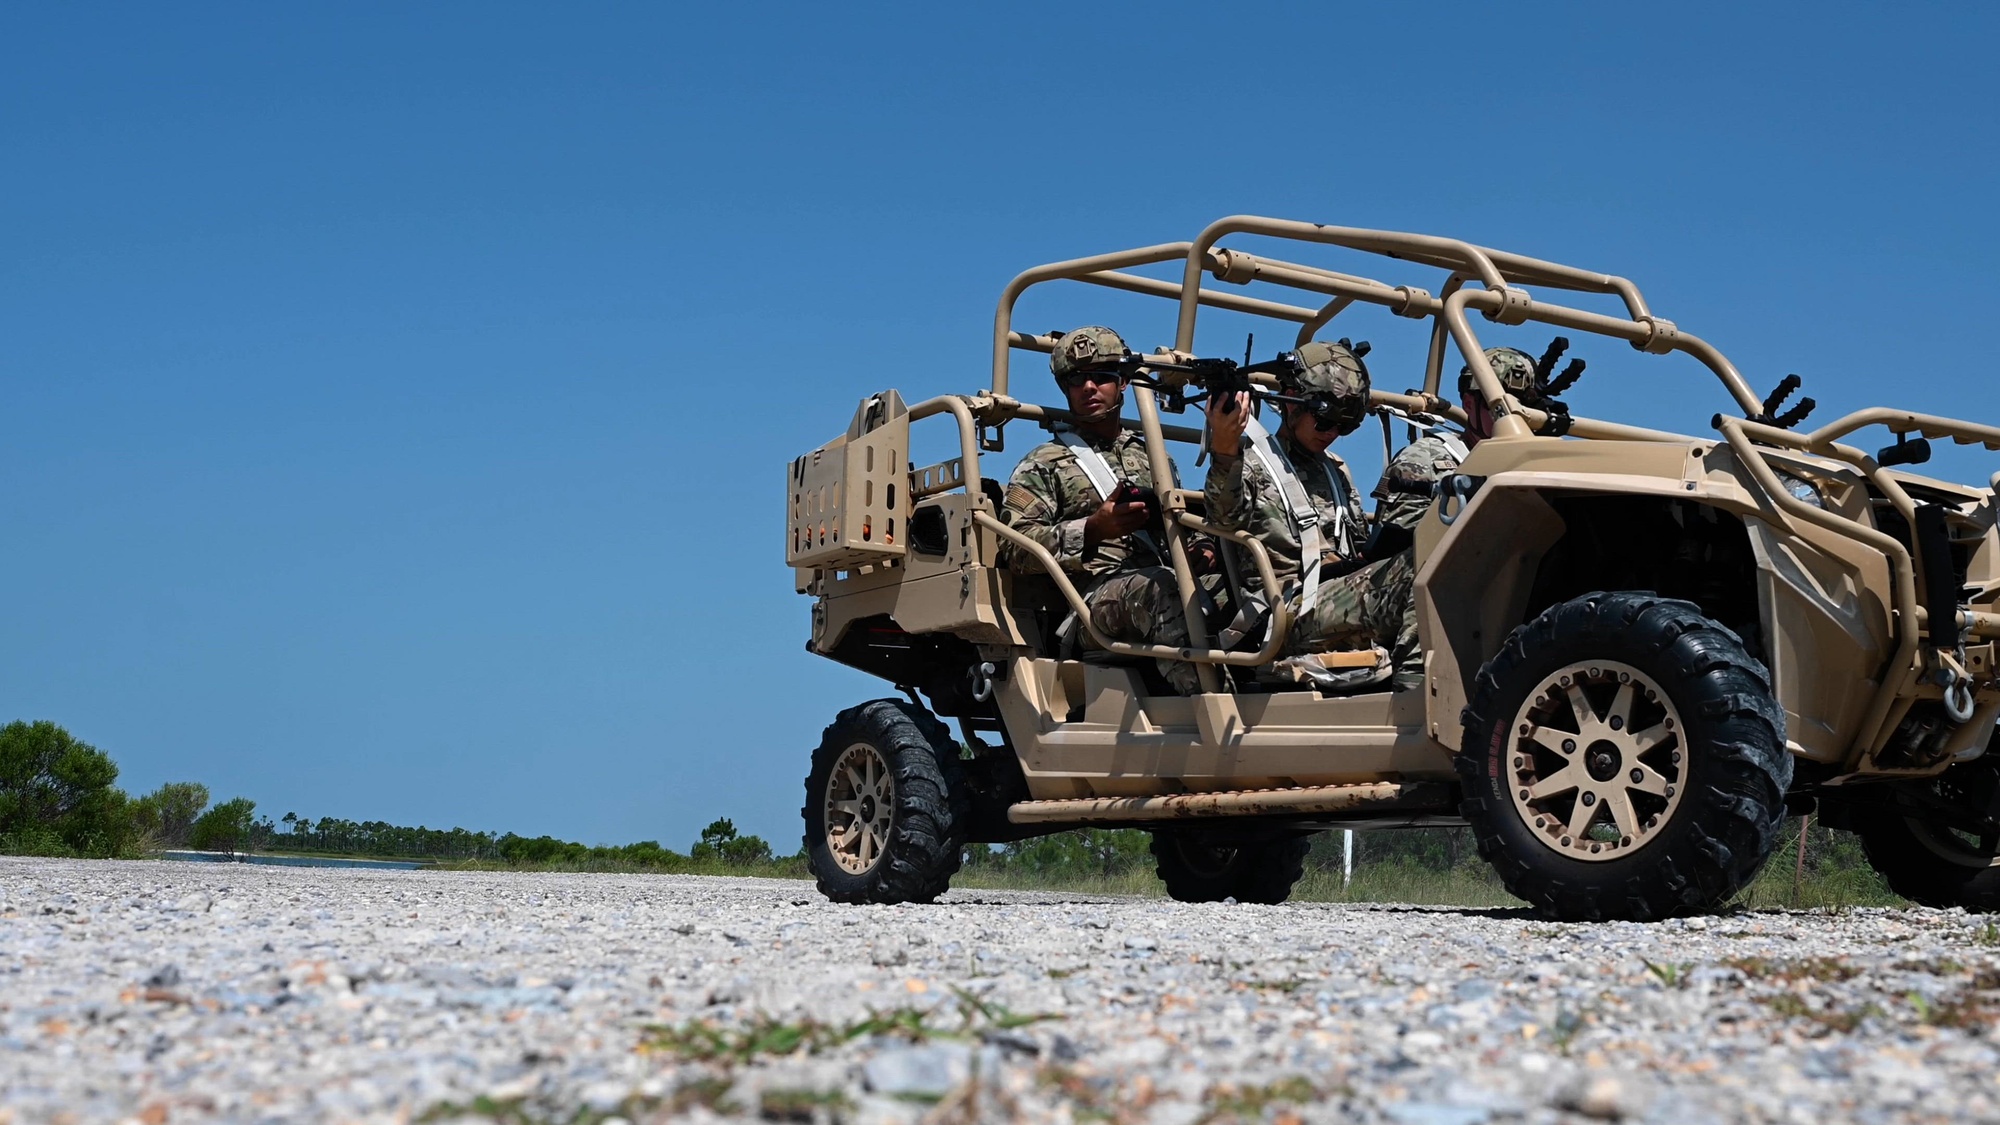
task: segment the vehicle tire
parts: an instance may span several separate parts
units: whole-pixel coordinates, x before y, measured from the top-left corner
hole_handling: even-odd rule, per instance
[[[1716,908],[1750,882],[1776,846],[1793,765],[1785,746],[1784,713],[1773,697],[1767,671],[1729,630],[1704,616],[1696,605],[1643,592],[1591,593],[1552,607],[1515,631],[1477,677],[1457,762],[1463,793],[1461,810],[1474,829],[1480,853],[1497,870],[1506,888],[1548,917],[1563,920],[1647,920]]]
[[[1156,871],[1172,899],[1182,902],[1219,902],[1233,897],[1239,903],[1277,904],[1287,900],[1295,883],[1302,877],[1310,840],[1307,834],[1291,833],[1255,841],[1230,840],[1224,843],[1206,833],[1157,830],[1152,833],[1151,850],[1157,862]]]
[[[1893,807],[1857,810],[1852,822],[1870,864],[1896,894],[1922,905],[1941,908],[1959,907],[1974,912],[2000,912],[2000,834],[1975,832],[1949,827],[1932,819],[1908,816]],[[1963,791],[1968,788],[1989,799],[1995,783],[1992,774],[2000,761],[1988,761],[2000,747],[2000,736],[1986,756],[1922,783],[1934,790],[1929,796],[1935,801],[1971,804]]]
[[[963,833],[970,814],[957,743],[947,728],[925,709],[903,700],[882,699],[847,708],[825,729],[806,782],[804,846],[809,867],[822,894],[835,902],[888,904],[932,901],[946,889],[960,865]]]

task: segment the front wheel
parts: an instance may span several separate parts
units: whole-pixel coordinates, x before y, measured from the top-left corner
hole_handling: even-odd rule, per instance
[[[968,801],[957,746],[947,729],[927,711],[903,700],[883,699],[846,709],[825,729],[806,783],[804,846],[809,867],[822,894],[836,902],[888,904],[931,901],[944,892],[959,867]]]
[[[1703,616],[1696,605],[1638,592],[1595,593],[1556,605],[1515,631],[1478,677],[1457,763],[1464,795],[1462,811],[1475,830],[1481,855],[1495,867],[1508,890],[1551,918],[1566,920],[1648,920],[1718,907],[1749,883],[1776,845],[1793,766],[1784,739],[1784,714],[1772,695],[1767,672],[1731,631]]]
[[[1295,833],[1254,840],[1232,840],[1195,832],[1159,830],[1152,833],[1151,850],[1157,862],[1157,872],[1172,899],[1183,902],[1218,902],[1233,898],[1240,903],[1276,904],[1285,901],[1301,876],[1310,841],[1308,835]]]

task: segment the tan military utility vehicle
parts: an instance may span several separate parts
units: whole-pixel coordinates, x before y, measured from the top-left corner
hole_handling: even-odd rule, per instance
[[[1182,900],[1282,901],[1301,872],[1307,836],[1326,828],[1469,824],[1508,888],[1553,918],[1648,919],[1721,905],[1766,861],[1788,810],[1859,831],[1872,861],[1900,893],[1922,902],[2000,909],[2000,754],[1995,754],[2000,577],[1994,480],[1973,488],[1909,474],[1938,438],[2000,450],[2000,428],[1876,406],[1804,433],[1800,407],[1778,413],[1796,379],[1762,400],[1720,350],[1653,313],[1631,281],[1446,238],[1235,216],[1213,223],[1195,239],[1039,266],[1006,285],[996,313],[989,389],[909,404],[892,389],[865,399],[844,434],[788,466],[788,561],[812,604],[810,651],[884,678],[904,694],[842,711],[815,752],[803,811],[810,864],[825,895],[846,902],[924,901],[945,890],[966,842],[1010,840],[1087,825],[1146,828],[1170,894]],[[1461,356],[1494,418],[1494,432],[1443,482],[1415,536],[1416,596],[1427,675],[1422,689],[1335,694],[1251,675],[1277,653],[1291,623],[1280,606],[1263,634],[1225,651],[1198,609],[1183,536],[1199,531],[1234,541],[1267,589],[1277,585],[1260,544],[1207,523],[1199,490],[1165,492],[1167,547],[1189,608],[1190,649],[1121,644],[1097,633],[1069,576],[1001,518],[999,486],[981,470],[1011,420],[1059,424],[1066,412],[1013,397],[1012,351],[1048,352],[1054,338],[1015,330],[1012,311],[1024,290],[1061,279],[1163,298],[1178,308],[1172,347],[1145,358],[1128,400],[1162,482],[1173,442],[1191,465],[1202,432],[1161,420],[1203,388],[1256,370],[1194,357],[1196,314],[1206,306],[1293,325],[1300,344],[1368,305],[1429,328],[1420,390],[1372,393],[1376,408],[1464,423],[1453,396]],[[1709,436],[1687,436],[1522,406],[1499,382],[1474,329],[1476,319],[1619,339],[1652,356],[1684,352],[1712,372],[1730,402]],[[1244,238],[1375,255],[1428,289],[1222,247]],[[921,424],[956,428],[957,457],[913,468],[910,433]],[[1167,691],[1152,665],[1161,656],[1196,663],[1208,692],[1186,698]],[[996,565],[1003,542],[1040,561],[1039,574]],[[1841,442],[1873,426],[1896,442],[1874,454]],[[1063,644],[1057,629],[1073,613],[1095,645]],[[1545,300],[1548,292],[1588,295],[1612,314]],[[1366,665],[1374,653],[1329,656]]]

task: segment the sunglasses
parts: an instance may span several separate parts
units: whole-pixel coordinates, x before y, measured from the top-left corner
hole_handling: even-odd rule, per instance
[[[1064,386],[1070,388],[1079,388],[1091,382],[1122,382],[1123,376],[1115,369],[1093,370],[1087,369],[1068,373],[1059,377],[1059,382]]]

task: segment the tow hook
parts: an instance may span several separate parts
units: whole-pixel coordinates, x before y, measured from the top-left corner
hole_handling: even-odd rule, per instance
[[[1974,687],[1972,677],[1965,669],[1961,660],[1948,653],[1939,652],[1939,667],[1933,680],[1943,688],[1943,709],[1947,718],[1955,725],[1962,725],[1970,721],[1975,711]]]
[[[1460,516],[1471,499],[1485,481],[1484,477],[1461,474],[1454,474],[1442,478],[1438,484],[1438,516],[1441,523],[1449,527]]]
[[[973,668],[971,680],[971,694],[974,702],[984,703],[993,696],[995,675],[997,670],[992,662],[982,662]]]

